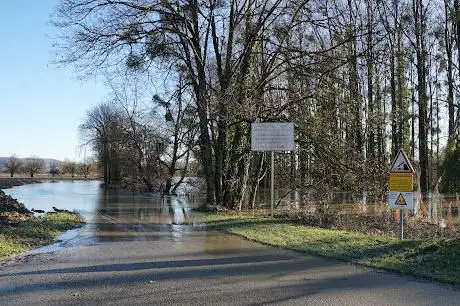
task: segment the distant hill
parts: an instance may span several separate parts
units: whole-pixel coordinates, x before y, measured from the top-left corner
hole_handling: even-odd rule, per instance
[[[6,162],[7,162],[8,158],[2,157],[0,157],[0,171],[3,170],[4,170]]]
[[[6,165],[9,158],[10,157],[0,157],[0,171],[5,171],[6,169]],[[40,158],[43,159],[45,162],[46,168],[49,168],[49,165],[54,162],[61,163],[61,161],[55,159],[45,158]],[[28,158],[20,158],[20,160],[24,163],[27,159]]]

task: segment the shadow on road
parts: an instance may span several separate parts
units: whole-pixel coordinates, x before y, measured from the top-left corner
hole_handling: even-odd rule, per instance
[[[286,262],[295,260],[292,256],[278,255],[256,255],[252,256],[242,256],[223,258],[202,259],[190,260],[162,261],[129,263],[117,264],[97,265],[76,267],[68,268],[45,270],[14,273],[5,274],[1,274],[0,277],[27,275],[42,275],[68,273],[80,273],[103,272],[110,272],[131,271],[148,270],[170,268],[176,268],[193,267],[227,265],[236,264],[255,263]]]
[[[4,278],[4,280],[23,276],[27,278],[31,276],[37,276],[37,282],[30,281],[34,278],[28,280],[27,284],[16,284],[9,282],[9,285],[0,286],[0,295],[4,297],[11,295],[17,295],[39,291],[54,291],[62,289],[78,289],[92,287],[126,285],[148,282],[152,280],[156,282],[161,281],[210,278],[219,277],[246,277],[267,275],[283,271],[283,273],[294,273],[301,270],[306,271],[310,269],[330,268],[341,264],[331,261],[319,260],[315,258],[307,259],[299,259],[295,257],[281,254],[277,255],[270,254],[266,255],[242,256],[219,258],[184,260],[114,264],[85,266],[37,271],[1,274],[0,279]],[[64,280],[54,277],[57,274],[78,274],[74,279]],[[367,286],[365,283],[360,286]]]

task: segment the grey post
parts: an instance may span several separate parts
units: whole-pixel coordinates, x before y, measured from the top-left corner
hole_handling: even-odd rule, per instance
[[[400,240],[404,240],[404,212],[403,208],[400,208]]]
[[[274,213],[274,151],[271,151],[271,216],[273,219]]]

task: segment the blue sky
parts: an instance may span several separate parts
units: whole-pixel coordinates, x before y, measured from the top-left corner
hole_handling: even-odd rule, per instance
[[[78,136],[77,126],[84,120],[86,111],[103,100],[108,96],[108,91],[102,83],[92,79],[80,81],[71,66],[64,69],[51,64],[55,51],[52,47],[53,39],[57,30],[49,24],[50,16],[59,0],[15,0],[13,1],[3,1],[0,10],[0,35],[1,39],[0,52],[0,156],[8,156],[15,154],[19,157],[37,156],[45,158],[55,158],[61,160],[65,158],[80,160],[84,154],[79,152],[78,147],[81,142]]]

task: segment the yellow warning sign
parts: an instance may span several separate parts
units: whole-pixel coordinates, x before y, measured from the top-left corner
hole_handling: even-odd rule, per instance
[[[414,201],[413,192],[389,192],[388,195],[388,202],[391,206],[392,208],[399,209],[407,209],[412,210],[414,207]]]
[[[389,191],[394,192],[396,191],[401,192],[409,192],[413,191],[413,174],[411,173],[390,173],[389,186]]]
[[[395,205],[399,205],[404,206],[402,205],[407,205],[406,200],[405,202],[404,196],[400,193],[395,202]]]

